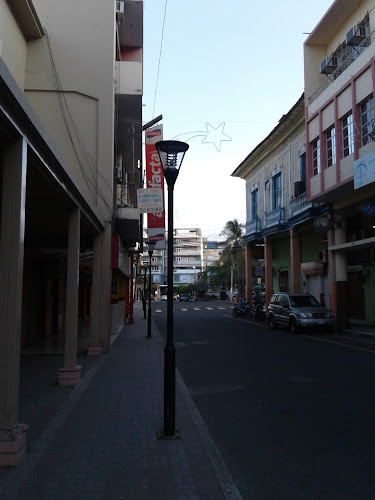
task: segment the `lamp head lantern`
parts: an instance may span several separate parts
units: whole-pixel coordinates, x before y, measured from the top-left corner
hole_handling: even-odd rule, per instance
[[[185,154],[189,147],[189,145],[180,141],[168,140],[166,141],[160,141],[155,144],[155,146],[158,152],[161,164],[163,169],[164,175],[168,185],[173,185],[177,177]]]

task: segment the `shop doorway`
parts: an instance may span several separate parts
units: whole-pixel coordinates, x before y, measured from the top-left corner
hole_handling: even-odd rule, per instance
[[[289,293],[289,286],[288,271],[279,271],[279,288],[280,292],[284,292]]]
[[[363,274],[361,270],[357,272],[348,272],[348,300],[349,314],[350,318],[357,319],[365,319],[365,304],[364,295],[363,278]]]

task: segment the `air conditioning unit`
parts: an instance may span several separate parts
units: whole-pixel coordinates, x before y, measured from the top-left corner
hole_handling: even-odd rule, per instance
[[[124,20],[124,1],[116,1],[116,20],[119,22],[123,22]]]
[[[116,166],[115,165],[114,172],[114,176],[116,181],[120,183],[121,181],[122,183],[122,166],[120,165]]]
[[[298,181],[294,183],[294,197],[297,197],[306,192],[306,185],[305,181]]]
[[[352,46],[356,46],[360,44],[361,42],[365,40],[366,36],[366,30],[364,26],[355,26],[350,29],[350,30],[346,35],[346,44]]]
[[[329,56],[322,61],[320,65],[320,73],[323,74],[330,74],[337,69],[337,58],[332,56]]]
[[[328,260],[328,250],[326,249],[322,250],[321,249],[318,253],[318,261],[322,263],[326,263]]]

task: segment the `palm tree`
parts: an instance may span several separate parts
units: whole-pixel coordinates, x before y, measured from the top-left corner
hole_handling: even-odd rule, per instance
[[[240,223],[237,219],[232,219],[234,220],[227,221],[224,228],[220,234],[227,236],[226,241],[227,246],[234,247],[244,246],[243,237],[242,239],[243,233],[244,224]]]
[[[226,236],[226,247],[223,253],[222,260],[227,262],[230,261],[232,270],[234,274],[236,282],[238,289],[243,280],[241,280],[239,274],[238,257],[237,253],[238,249],[244,246],[243,233],[244,225],[237,220],[238,219],[234,219],[227,222],[224,228],[220,234]],[[239,290],[240,294],[244,291]]]

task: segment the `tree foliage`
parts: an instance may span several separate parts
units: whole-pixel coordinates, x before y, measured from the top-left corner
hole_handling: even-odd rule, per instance
[[[231,278],[233,274],[233,286],[237,288],[239,294],[244,296],[245,284],[245,271],[243,231],[244,225],[235,219],[226,223],[220,235],[226,236],[225,242],[226,246],[219,260],[210,266],[204,271],[199,274],[198,282],[199,288],[212,291],[229,290],[231,286]]]
[[[244,225],[236,219],[233,220],[227,221],[221,233],[219,234],[226,236],[226,243],[227,247],[244,247],[243,237],[243,233]]]

